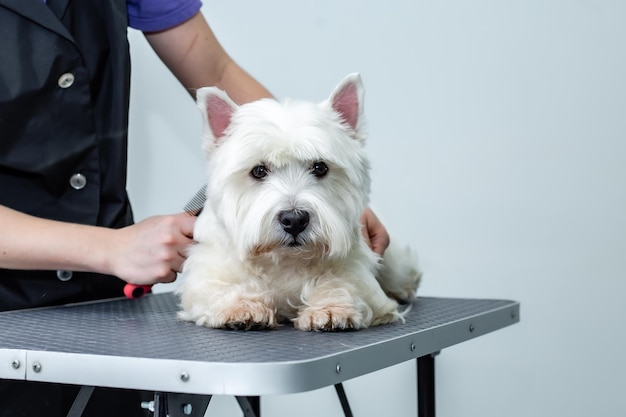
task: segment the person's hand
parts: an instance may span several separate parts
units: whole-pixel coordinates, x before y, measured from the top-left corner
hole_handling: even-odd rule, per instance
[[[382,257],[390,242],[390,238],[386,229],[371,209],[367,207],[361,216],[360,221],[363,226],[362,233],[369,247],[377,254]]]
[[[148,218],[136,224],[114,231],[113,246],[110,250],[110,267],[112,274],[131,284],[144,285],[173,282],[176,278],[186,257],[186,250],[193,242],[193,233],[196,217],[184,212],[176,215],[158,216]]]

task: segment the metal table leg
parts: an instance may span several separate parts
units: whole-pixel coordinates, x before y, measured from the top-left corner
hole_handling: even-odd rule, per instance
[[[95,387],[91,386],[82,386],[68,413],[67,417],[81,417],[94,391]]]
[[[156,392],[154,398],[154,417],[167,417],[168,415],[167,394],[160,392]]]
[[[418,403],[418,417],[435,417],[435,354],[431,354],[417,358],[417,383],[418,391],[417,395]]]
[[[260,397],[256,396],[237,396],[236,398],[244,414],[244,417],[260,417]]]
[[[168,393],[167,406],[168,404],[168,417],[204,417],[212,397],[211,395],[199,395],[175,393]]]
[[[335,385],[335,388],[340,401],[342,408],[345,417],[352,417],[353,415],[342,383],[339,383]]]

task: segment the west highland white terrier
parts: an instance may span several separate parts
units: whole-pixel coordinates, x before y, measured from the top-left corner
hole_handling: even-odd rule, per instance
[[[213,87],[198,89],[197,101],[204,120],[204,146],[207,156],[207,199],[194,230],[195,245],[191,247],[182,274],[180,318],[206,327],[246,329],[273,328],[290,319],[296,328],[304,330],[324,330],[359,329],[401,320],[398,301],[408,304],[414,299],[421,275],[414,255],[410,248],[399,248],[393,240],[382,260],[369,248],[361,233],[360,217],[368,205],[370,188],[369,162],[364,150],[363,86],[359,74],[351,74],[335,88],[328,100],[318,104],[304,101],[265,99],[238,106],[222,91]]]

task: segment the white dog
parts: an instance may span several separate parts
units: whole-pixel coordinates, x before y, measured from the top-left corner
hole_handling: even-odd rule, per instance
[[[223,91],[213,87],[200,89],[196,96],[204,119],[204,146],[208,159],[207,200],[195,226],[194,237],[198,243],[191,248],[183,270],[182,284],[179,290],[183,308],[178,317],[207,327],[248,329],[276,327],[283,320],[292,320],[296,328],[304,330],[358,329],[396,321],[401,317],[396,300],[406,303],[414,299],[421,274],[410,248],[400,250],[392,243],[382,260],[370,250],[361,234],[360,216],[367,206],[370,187],[369,163],[364,151],[363,88],[359,74],[352,74],[342,81],[327,100],[319,104],[301,101],[264,99],[238,107]]]

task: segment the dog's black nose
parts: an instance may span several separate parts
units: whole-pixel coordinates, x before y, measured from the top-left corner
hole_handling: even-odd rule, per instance
[[[309,223],[309,213],[305,211],[299,210],[289,210],[280,212],[278,217],[279,221],[283,228],[283,230],[295,237],[300,233],[305,230]]]

